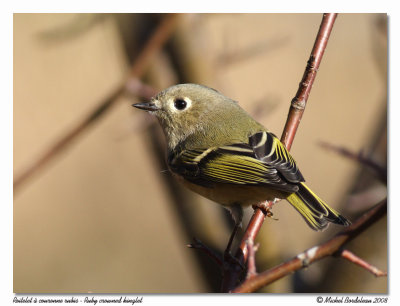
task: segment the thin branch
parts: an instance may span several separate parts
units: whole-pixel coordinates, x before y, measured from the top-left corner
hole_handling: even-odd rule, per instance
[[[321,23],[315,42],[302,79],[297,92],[291,103],[288,116],[282,135],[281,140],[289,151],[292,144],[301,119],[314,81],[330,36],[337,14],[330,13],[324,14]],[[256,209],[250,221],[235,257],[246,263],[248,253],[246,245],[246,241],[250,239],[254,241],[263,223],[265,216],[261,209]],[[223,291],[227,292],[234,288],[239,277],[239,272],[235,268],[230,271],[226,271],[222,286]]]
[[[291,103],[288,116],[281,139],[282,142],[284,143],[288,150],[290,150],[298,127],[305,109],[308,98],[323,56],[337,15],[333,13],[324,14],[322,20],[320,28],[304,73],[297,92]]]
[[[382,271],[376,267],[370,264],[350,251],[344,249],[340,251],[340,256],[345,259],[365,269],[370,272],[377,277],[387,276],[387,272]]]
[[[346,148],[339,146],[334,145],[323,141],[319,141],[319,145],[325,149],[335,152],[347,158],[354,160],[363,165],[373,170],[379,177],[382,182],[386,184],[387,182],[387,169],[383,167],[373,160],[369,158],[361,151],[358,153],[353,152]]]
[[[113,107],[126,90],[126,84],[123,84],[102,101],[95,106],[94,109],[77,124],[68,130],[65,135],[61,137],[46,150],[23,171],[19,174],[15,176],[14,183],[14,192],[28,179],[40,170],[52,160],[69,145],[90,126],[100,118]],[[151,60],[167,41],[173,32],[177,24],[178,15],[172,14],[168,14],[161,22],[138,56],[131,69],[127,84],[132,87],[132,80],[138,79],[143,75]]]
[[[248,279],[253,277],[257,275],[256,264],[255,254],[258,249],[259,245],[260,244],[254,245],[254,241],[250,240],[248,240],[247,243],[247,248],[249,253],[248,258],[248,270],[246,278]]]
[[[199,239],[195,238],[194,239],[194,243],[188,244],[187,247],[195,249],[201,250],[204,252],[211,258],[220,266],[224,265],[223,264],[223,261],[221,257],[221,256],[204,244]]]
[[[309,266],[311,264],[323,258],[336,255],[342,249],[343,245],[347,243],[359,235],[387,213],[387,200],[385,199],[378,204],[359,218],[353,224],[324,243],[313,247],[300,254],[288,261],[246,280],[231,292],[240,293],[253,292],[263,287],[296,271]]]

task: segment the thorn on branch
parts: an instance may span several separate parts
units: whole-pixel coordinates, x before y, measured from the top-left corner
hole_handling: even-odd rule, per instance
[[[387,276],[387,272],[385,272],[370,264],[350,251],[344,249],[340,251],[340,257],[341,257],[357,265],[358,265],[371,273],[377,277]]]

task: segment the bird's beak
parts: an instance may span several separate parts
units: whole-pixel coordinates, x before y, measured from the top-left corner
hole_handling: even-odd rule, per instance
[[[146,102],[144,103],[140,103],[132,104],[132,106],[146,111],[156,111],[160,109],[160,108],[156,106],[154,102]]]

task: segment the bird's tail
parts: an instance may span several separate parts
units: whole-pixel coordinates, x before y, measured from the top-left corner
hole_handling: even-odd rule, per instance
[[[311,228],[315,230],[322,230],[328,226],[328,222],[330,222],[342,225],[347,226],[351,224],[347,219],[331,208],[314,193],[303,183],[298,184],[299,191],[290,195],[286,198],[292,206],[299,212]]]

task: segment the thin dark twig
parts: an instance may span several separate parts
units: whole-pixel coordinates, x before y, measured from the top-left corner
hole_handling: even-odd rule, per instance
[[[333,13],[324,14],[321,23],[315,42],[302,79],[297,92],[291,103],[288,116],[282,135],[281,140],[289,151],[292,144],[303,113],[314,81],[330,36],[337,14]],[[235,257],[246,263],[248,254],[246,242],[249,238],[254,241],[265,219],[265,215],[261,209],[256,209],[250,221]],[[230,271],[225,271],[222,287],[223,291],[227,292],[234,288],[239,277],[239,272],[235,268]]]
[[[29,178],[40,170],[69,145],[90,126],[100,118],[113,107],[125,91],[125,84],[123,84],[102,101],[95,106],[94,109],[77,124],[71,128],[61,137],[47,149],[42,153],[40,157],[35,160],[19,174],[15,176],[14,183],[14,192]],[[132,66],[128,80],[132,81],[141,77],[157,52],[161,49],[173,32],[177,24],[178,15],[172,14],[167,14],[144,47]]]
[[[387,272],[382,271],[376,267],[372,265],[367,262],[350,251],[344,249],[340,251],[340,256],[345,259],[365,269],[370,272],[377,277],[387,276]]]
[[[370,158],[369,158],[361,151],[358,153],[353,152],[346,148],[339,146],[334,145],[323,141],[319,141],[319,145],[324,148],[331,151],[335,152],[343,156],[351,159],[356,161],[365,166],[366,166],[374,171],[379,177],[382,182],[386,184],[387,182],[387,169],[383,167]]]
[[[258,274],[251,278],[246,280],[239,286],[231,292],[239,293],[253,292],[277,280],[298,270],[308,266],[312,263],[328,256],[336,255],[340,252],[343,245],[347,243],[356,237],[386,214],[387,212],[387,200],[385,199],[368,211],[358,219],[350,226],[335,236],[324,243],[313,247],[300,254],[288,261],[268,270]]]
[[[188,244],[187,247],[195,249],[201,250],[207,254],[210,257],[220,266],[222,266],[223,262],[223,260],[221,256],[217,253],[208,247],[199,240],[200,239],[194,238],[194,243]]]

